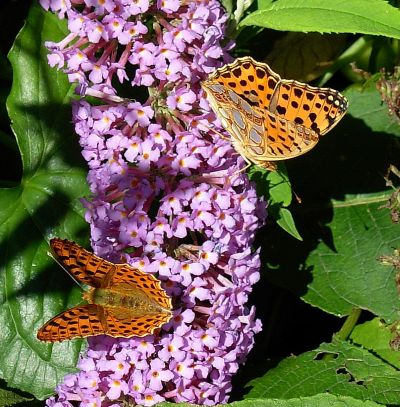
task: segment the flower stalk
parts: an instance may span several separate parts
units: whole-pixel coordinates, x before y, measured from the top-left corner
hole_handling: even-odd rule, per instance
[[[91,243],[96,254],[117,263],[126,262],[143,271],[155,274],[174,301],[174,316],[157,335],[128,339],[101,336],[90,338],[87,352],[79,361],[79,372],[66,377],[57,389],[57,396],[46,401],[49,406],[72,406],[71,401],[80,401],[81,405],[120,405],[127,401],[149,406],[162,401],[187,402],[209,405],[227,402],[231,388],[231,379],[253,346],[254,336],[262,327],[255,317],[255,309],[247,305],[248,295],[259,278],[260,254],[251,250],[256,230],[265,222],[265,202],[257,197],[254,187],[241,170],[244,164],[227,139],[210,130],[214,128],[222,130],[201,89],[200,83],[209,73],[231,59],[228,53],[233,44],[225,39],[227,16],[217,0],[136,0],[85,0],[73,1],[41,0],[42,6],[67,19],[71,33],[60,43],[49,43],[49,64],[64,70],[82,98],[73,104],[73,119],[81,148],[89,169],[88,178],[92,196],[83,201],[91,231]],[[138,100],[132,100],[118,93],[123,84]],[[96,106],[89,103],[86,96],[95,96],[99,102]]]

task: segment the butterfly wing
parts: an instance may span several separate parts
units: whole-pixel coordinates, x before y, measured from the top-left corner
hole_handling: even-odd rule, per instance
[[[37,338],[42,341],[49,342],[57,342],[69,339],[92,336],[106,333],[107,327],[104,322],[104,314],[103,307],[93,304],[74,307],[59,314],[47,322],[37,333]]]
[[[261,150],[258,148],[257,154],[258,160],[276,161],[293,158],[303,154],[312,149],[317,143],[319,139],[318,135],[315,131],[311,130],[306,127],[285,119],[266,110],[264,121],[265,132],[259,143],[264,143],[264,153],[260,155]],[[256,149],[250,143],[247,149]]]
[[[128,338],[136,336],[141,337],[151,334],[171,319],[172,314],[167,312],[148,314],[141,314],[127,308],[109,307],[105,307],[94,304],[89,304],[72,308],[59,314],[50,320],[38,331],[37,338],[42,341],[49,342],[57,342],[82,337],[82,338],[92,336],[103,334],[115,337],[123,337]]]
[[[323,88],[313,87],[306,84],[290,80],[282,80],[276,88],[270,102],[269,109],[271,112],[289,121],[303,126],[314,131],[319,135],[323,135],[329,131],[337,124],[347,111],[348,105],[347,99],[336,90],[329,88]]]
[[[58,238],[54,238],[49,242],[58,260],[66,267],[69,272],[80,281],[97,288],[112,288],[118,290],[118,288],[139,290],[143,292],[165,309],[171,309],[172,306],[171,299],[161,287],[161,282],[153,276],[143,272],[127,264],[115,264],[105,260],[84,249],[76,243]]]
[[[50,244],[57,259],[78,280],[93,287],[84,298],[88,300],[90,304],[75,307],[63,312],[50,320],[40,329],[37,336],[39,340],[53,342],[80,337],[85,337],[103,334],[115,337],[121,337],[144,336],[152,333],[172,318],[172,300],[161,287],[161,282],[151,275],[145,273],[126,264],[114,264],[102,259],[71,241],[56,238],[51,240]],[[147,296],[149,304],[156,303],[160,307],[158,311],[150,311],[151,307],[143,309],[139,308],[119,307],[114,305],[110,306],[106,302],[102,304],[97,303],[98,298],[95,293],[99,293],[99,299],[114,292],[118,299],[118,295],[134,297],[136,292],[139,297]]]
[[[348,104],[346,98],[336,91],[329,88],[317,88],[295,81],[283,80],[266,64],[257,62],[248,56],[216,70],[202,85],[212,108],[220,120],[222,125],[233,137],[233,144],[235,148],[246,160],[270,169],[275,168],[271,162],[295,157],[305,153],[310,150],[317,144],[320,135],[324,134],[334,127],[345,114]]]
[[[67,271],[80,282],[95,287],[103,287],[106,276],[115,268],[114,264],[105,260],[86,250],[74,242],[58,238],[54,238],[50,240],[50,245],[56,258]]]
[[[107,327],[105,331],[106,334],[113,337],[123,337],[128,338],[136,336],[137,337],[141,337],[152,334],[171,319],[172,313],[167,311],[158,313],[141,314],[130,309],[126,308],[120,308],[116,307],[110,308],[104,307],[104,314],[105,322]]]
[[[267,108],[277,85],[281,80],[280,76],[270,69],[267,64],[260,63],[249,57],[237,58],[233,63],[224,66],[214,71],[201,85],[208,95],[213,93],[209,86],[214,84],[218,84],[231,91],[246,101],[252,108],[261,112]]]
[[[232,137],[234,147],[246,160],[267,168],[274,169],[270,162],[296,157],[304,153],[314,147],[318,140],[318,136],[316,132],[305,127],[280,117],[266,110],[262,114],[252,108],[248,102],[231,90],[218,83],[209,83],[208,88],[209,100],[222,125]]]
[[[127,264],[117,264],[110,278],[110,287],[116,290],[122,289],[123,290],[138,290],[142,292],[152,301],[153,301],[169,312],[172,307],[172,302],[170,298],[161,286],[161,282],[152,275],[143,272]]]
[[[295,157],[311,149],[318,142],[318,136],[316,132],[296,123],[290,121],[269,110],[269,106],[281,81],[280,77],[270,69],[268,65],[256,62],[251,57],[245,57],[216,70],[202,85],[206,92],[211,106],[224,127],[232,135],[234,148],[248,161],[273,170],[274,166],[271,162]]]

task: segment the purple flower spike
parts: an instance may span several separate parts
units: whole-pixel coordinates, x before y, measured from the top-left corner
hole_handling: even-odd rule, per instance
[[[212,126],[223,132],[209,106],[199,84],[212,70],[231,60],[227,52],[233,44],[222,45],[227,17],[217,0],[136,0],[41,0],[42,6],[68,18],[70,34],[58,43],[48,43],[50,64],[64,69],[70,80],[79,83],[77,90],[83,98],[73,105],[73,118],[84,158],[89,166],[88,180],[92,194],[91,200],[85,200],[86,219],[90,225],[92,245],[95,253],[114,262],[125,262],[160,279],[163,287],[174,300],[173,318],[157,333],[141,338],[113,338],[102,336],[89,338],[87,351],[78,364],[79,372],[65,377],[56,390],[58,395],[46,401],[48,406],[96,405],[115,406],[128,402],[150,406],[162,401],[185,402],[209,405],[227,402],[231,388],[231,379],[253,346],[255,333],[261,331],[261,324],[255,317],[255,310],[246,305],[252,285],[259,280],[260,255],[251,251],[255,233],[265,220],[265,203],[256,196],[255,189],[241,169],[244,164],[228,142],[209,130]],[[120,97],[114,85],[121,82],[135,88],[130,94],[143,94],[143,86],[147,87],[148,95],[139,102]],[[101,101],[92,106],[85,99],[86,94]]]

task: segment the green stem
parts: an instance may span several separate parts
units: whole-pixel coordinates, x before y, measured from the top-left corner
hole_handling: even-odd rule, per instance
[[[317,86],[324,86],[327,81],[332,78],[335,72],[342,67],[357,59],[357,55],[361,55],[364,51],[370,47],[371,41],[367,37],[362,37],[358,39],[339,56],[334,63],[328,70],[320,80]]]
[[[348,316],[345,321],[338,333],[334,335],[334,341],[343,341],[347,339],[351,333],[359,318],[362,311],[360,308],[353,308]],[[322,357],[322,358],[325,362],[334,358],[334,354],[327,354]]]
[[[362,311],[360,308],[353,308],[339,331],[335,336],[336,341],[337,340],[342,341],[347,339],[351,333],[359,318]]]

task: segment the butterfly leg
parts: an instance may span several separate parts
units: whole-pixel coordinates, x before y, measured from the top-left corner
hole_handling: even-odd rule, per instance
[[[224,135],[222,133],[215,129],[211,127],[207,126],[204,127],[206,127],[211,131],[215,133],[221,138],[224,140],[229,141],[231,141],[231,138]]]
[[[233,178],[238,176],[246,171],[252,164],[250,161],[249,163],[246,159],[247,164],[243,167],[241,169],[237,170],[231,175],[229,177],[230,181]]]
[[[237,172],[240,173],[246,172],[247,169],[251,167],[252,163],[250,162],[246,162],[248,163]]]
[[[257,165],[264,169],[268,170],[269,171],[276,171],[277,169],[277,164],[276,164],[273,162],[263,162],[261,163],[257,163]]]

